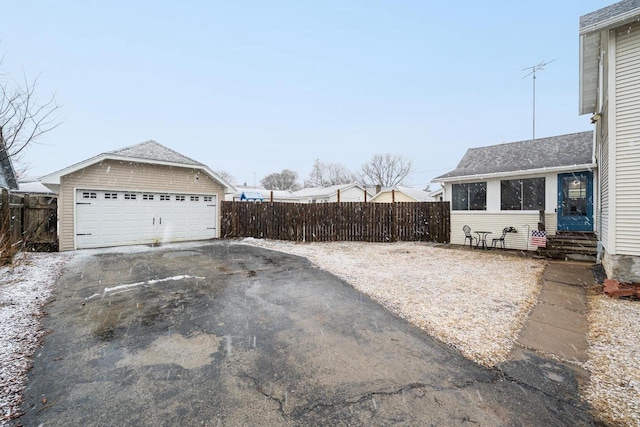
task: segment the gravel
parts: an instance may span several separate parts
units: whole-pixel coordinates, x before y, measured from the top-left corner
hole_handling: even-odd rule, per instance
[[[603,295],[590,297],[589,306],[589,359],[587,367],[591,374],[590,382],[585,395],[603,421],[608,425],[623,426],[640,426],[640,302],[620,299],[613,299]]]

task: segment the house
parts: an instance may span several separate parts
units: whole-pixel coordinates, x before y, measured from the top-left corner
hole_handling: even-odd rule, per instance
[[[451,202],[451,243],[464,244],[465,238],[463,227],[468,224],[473,230],[490,231],[489,239],[500,236],[503,228],[513,227],[519,232],[509,235],[505,246],[515,249],[535,249],[530,246],[528,236],[530,230],[537,230],[541,210],[547,232],[552,235],[559,231],[594,231],[593,188],[595,169],[593,158],[593,131],[570,134],[469,149],[454,170],[438,177],[434,181],[443,183],[443,200]]]
[[[53,191],[41,183],[38,178],[30,177],[20,178],[18,184],[18,189],[14,191],[14,193],[23,194],[38,195],[54,197],[57,195]]]
[[[395,186],[393,187],[382,187],[374,196],[370,201],[378,203],[407,202],[430,202],[434,200],[428,192],[418,189],[400,186]]]
[[[269,190],[262,188],[250,187],[246,186],[236,186],[236,191],[232,194],[228,194],[225,196],[225,200],[230,201],[253,201],[280,202],[295,203],[299,202],[298,198],[290,191],[286,190]]]
[[[148,141],[132,146],[101,154],[40,178],[40,182],[58,195],[59,247],[61,251],[89,248],[209,239],[219,237],[220,217],[218,201],[224,199],[224,193],[234,191],[233,187],[205,165],[189,158],[154,141]]]
[[[579,94],[579,114],[589,114],[595,129],[595,156],[600,173],[596,185],[596,192],[600,195],[594,210],[598,213],[595,228],[599,241],[601,261],[609,278],[624,282],[640,282],[640,70],[640,0],[625,0],[580,17],[579,32],[580,45]]]
[[[300,203],[313,203],[344,202],[362,202],[369,201],[372,196],[366,189],[358,184],[344,184],[325,187],[312,187],[303,189],[293,193]]]
[[[0,137],[0,188],[11,190],[18,190],[18,183],[15,171],[13,167],[12,161],[10,156],[7,151],[1,136]]]
[[[430,195],[434,201],[443,201],[444,199],[444,188],[442,187],[438,189],[431,192]]]

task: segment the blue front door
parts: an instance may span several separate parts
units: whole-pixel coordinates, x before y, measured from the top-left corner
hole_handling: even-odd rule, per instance
[[[558,207],[557,212],[558,220],[557,229],[561,231],[593,231],[593,176],[591,172],[585,171],[558,175]]]

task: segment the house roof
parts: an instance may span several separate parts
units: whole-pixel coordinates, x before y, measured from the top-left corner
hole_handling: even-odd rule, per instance
[[[14,168],[11,160],[11,156],[7,152],[3,141],[0,140],[0,187],[5,188],[9,190],[17,190],[19,187]]]
[[[423,190],[414,188],[399,186],[395,186],[393,187],[385,187],[370,200],[375,201],[378,196],[384,193],[388,193],[393,190],[403,193],[407,196],[419,202],[426,202],[434,200],[429,193]]]
[[[300,198],[311,197],[329,197],[337,193],[337,190],[344,191],[349,189],[353,187],[357,187],[365,191],[365,189],[357,184],[354,183],[350,184],[344,184],[336,185],[325,187],[312,187],[306,188],[293,192],[295,196]]]
[[[597,31],[619,25],[624,22],[632,20],[640,11],[640,0],[624,0],[605,7],[580,17],[579,25],[581,34],[588,32]]]
[[[593,131],[583,132],[537,139],[522,141],[469,149],[454,170],[438,177],[433,181],[445,181],[467,177],[492,174],[524,173],[545,170],[551,168],[560,168],[578,165],[592,165]]]
[[[579,114],[596,113],[598,91],[598,81],[601,77],[599,71],[600,56],[601,32],[638,20],[640,16],[640,0],[624,0],[580,17],[579,28],[580,41],[579,80]]]
[[[30,180],[28,181],[23,181],[19,182],[19,188],[15,191],[19,193],[45,194],[49,194],[53,195],[55,194],[52,190],[45,186],[37,180],[34,181]]]
[[[94,164],[107,160],[115,160],[126,161],[136,163],[145,163],[179,167],[188,167],[201,170],[213,178],[225,187],[225,192],[229,193],[235,191],[234,187],[207,166],[183,155],[152,140],[113,151],[103,153],[40,178],[39,181],[46,185],[59,185],[61,177],[82,169]]]

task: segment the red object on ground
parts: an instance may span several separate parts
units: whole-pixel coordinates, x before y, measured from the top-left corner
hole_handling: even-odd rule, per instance
[[[628,297],[634,297],[640,299],[640,283],[621,283],[615,280],[611,279],[606,279],[604,282],[604,288],[603,290],[606,295],[613,298]]]

